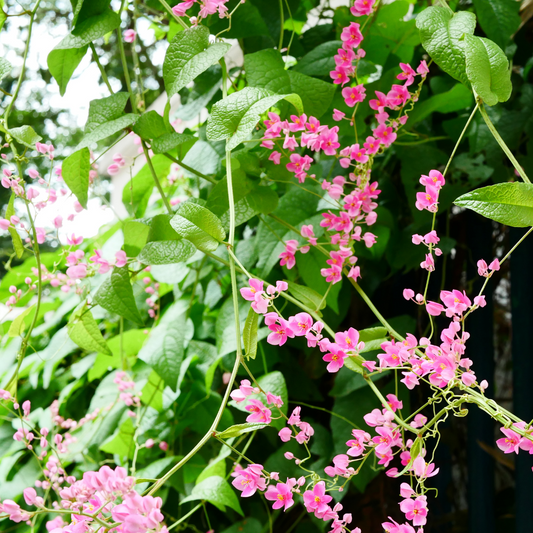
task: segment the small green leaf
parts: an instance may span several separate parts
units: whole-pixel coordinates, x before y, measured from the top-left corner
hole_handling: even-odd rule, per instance
[[[378,339],[382,339],[388,335],[388,330],[383,327],[374,327],[372,328],[367,328],[359,331],[359,341],[366,342],[372,341]]]
[[[147,140],[156,139],[164,134],[171,134],[170,130],[163,117],[153,110],[152,110],[142,114],[133,127],[133,131],[143,139]]]
[[[225,439],[228,438],[234,438],[246,433],[262,429],[268,426],[266,424],[252,423],[243,423],[234,425],[221,432],[217,432],[217,437]]]
[[[96,128],[90,133],[85,135],[81,142],[77,145],[76,150],[80,150],[81,148],[88,147],[134,124],[138,116],[134,114],[130,113],[108,122],[101,125]]]
[[[465,34],[466,73],[474,89],[487,105],[492,106],[499,102],[503,102],[508,100],[512,91],[512,86],[510,75],[509,63],[503,51],[494,43],[487,39]]]
[[[196,247],[190,241],[183,239],[178,240],[172,240],[148,242],[143,248],[138,257],[139,262],[148,265],[164,265],[183,262],[193,256],[196,251]]]
[[[129,416],[116,431],[113,435],[112,435],[101,445],[99,449],[107,453],[124,457],[132,457],[135,449],[134,440],[135,429],[132,420]]]
[[[177,34],[168,47],[163,66],[163,76],[166,90],[169,98],[181,90],[198,76],[220,60],[232,47],[227,43],[217,42],[211,45],[209,43],[209,29],[204,26],[194,26]]]
[[[221,222],[219,218],[206,208],[191,202],[187,202],[180,205],[175,216],[171,219],[170,224],[180,236],[192,242],[199,250],[211,252],[216,250],[220,242],[224,241],[226,235]]]
[[[363,366],[362,367],[362,362],[364,362],[363,358],[359,356],[348,356],[344,361],[344,365],[349,369],[359,374],[364,374],[365,370]]]
[[[230,485],[225,479],[219,476],[213,476],[204,480],[194,487],[190,495],[180,501],[180,504],[192,501],[205,500],[211,503],[224,513],[227,506],[244,516],[238,499]]]
[[[52,50],[48,56],[47,62],[50,73],[59,85],[60,93],[61,97],[65,94],[68,83],[76,69],[86,55],[88,48],[88,44],[80,48],[63,49],[57,50]]]
[[[12,67],[12,66],[9,61],[8,61],[4,58],[0,58],[0,81],[4,78],[11,73]],[[1,13],[0,16],[1,18]]]
[[[182,144],[190,142],[196,142],[198,138],[188,134],[182,134],[176,132],[172,133],[166,133],[157,138],[153,140],[152,145],[152,149],[155,154],[159,154],[166,153],[181,145]]]
[[[8,230],[11,236],[13,244],[14,249],[17,256],[20,259],[24,253],[24,245],[20,236],[17,231],[14,227],[9,227]],[[9,220],[15,213],[14,204],[15,196],[14,192],[10,198],[6,211],[5,218]]]
[[[243,141],[246,140],[256,126],[262,114],[276,104],[279,100],[284,99],[288,100],[296,107],[298,114],[304,113],[300,97],[294,94],[274,95],[269,90],[247,87],[214,104],[207,122],[207,138],[212,141],[229,139],[226,149],[231,150]]]
[[[144,324],[137,308],[130,279],[128,267],[123,267],[114,267],[112,273],[101,285],[94,297],[94,302],[109,311],[141,325]]]
[[[244,355],[247,360],[251,359],[255,359],[257,351],[257,344],[258,318],[258,314],[250,307],[245,323],[243,333],[243,342],[245,353]]]
[[[26,327],[25,319],[34,309],[36,304],[34,304],[26,309],[13,320],[8,331],[8,337],[17,337],[23,334]]]
[[[481,188],[468,193],[461,196],[454,201],[455,205],[473,210],[485,217],[505,225],[513,227],[528,227],[533,226],[533,184],[514,182],[516,183],[503,183]]]
[[[90,103],[88,118],[84,131],[86,134],[90,133],[102,125],[108,122],[116,119],[122,116],[126,105],[129,98],[129,94],[125,92],[118,92],[108,97],[92,100]]]
[[[68,156],[63,163],[62,168],[62,176],[66,184],[76,197],[82,206],[87,210],[88,190],[89,185],[90,159],[90,152],[88,148],[84,148]]]
[[[112,353],[107,344],[90,310],[84,305],[81,309],[73,313],[70,318],[68,326],[68,335],[78,346],[87,351],[103,353],[111,357]]]
[[[326,302],[322,295],[321,295],[313,289],[304,285],[300,285],[289,281],[288,286],[289,292],[295,297],[302,303],[313,310],[318,311],[326,307]]]
[[[466,34],[473,35],[476,24],[476,17],[472,12],[464,11],[454,13],[448,8],[431,6],[427,8],[416,17],[416,25],[420,32],[421,41],[424,48],[441,69],[457,80],[469,86],[469,81],[466,72],[464,42],[461,38]]]
[[[34,148],[37,141],[38,143],[42,138],[34,131],[32,127],[26,125],[16,128],[10,129],[9,134],[18,142],[30,148]]]

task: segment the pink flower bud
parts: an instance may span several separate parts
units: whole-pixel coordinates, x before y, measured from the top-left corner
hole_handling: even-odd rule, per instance
[[[153,447],[155,443],[153,439],[149,438],[145,443],[145,447],[147,448],[151,448]]]
[[[37,494],[34,488],[31,487],[29,488],[24,489],[23,493],[24,499],[27,505],[34,505],[37,497]]]
[[[159,448],[163,451],[167,451],[168,449],[168,443],[164,441],[161,441],[159,444]]]
[[[409,300],[414,297],[415,294],[413,290],[407,288],[403,290],[403,297],[407,300]]]

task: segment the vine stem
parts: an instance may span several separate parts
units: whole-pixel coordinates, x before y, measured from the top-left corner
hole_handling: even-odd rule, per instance
[[[206,180],[210,182],[211,183],[216,184],[217,182],[214,178],[203,174],[200,172],[185,164],[184,163],[173,156],[167,153],[163,154],[163,155],[186,170],[201,178]]]
[[[525,183],[532,183],[528,177],[525,173],[523,169],[514,156],[498,132],[494,125],[491,121],[489,117],[479,96],[476,94],[476,99],[478,103],[480,112],[486,124],[493,136],[509,159],[518,173]]]
[[[164,204],[169,214],[173,214],[171,206],[167,199],[152,163],[149,153],[148,149],[144,140],[141,141],[146,159],[151,173],[156,186],[162,198]]]
[[[21,72],[18,80],[17,85],[12,98],[4,114],[5,128],[8,129],[8,119],[15,102],[18,96],[25,74],[27,57],[28,55],[32,32],[35,15],[41,1],[42,0],[37,0],[33,10],[32,10],[30,18],[30,22],[28,30],[28,35],[23,58],[23,62]]]
[[[102,78],[111,94],[115,94],[114,93],[104,69],[100,61],[95,47],[93,43],[91,41],[90,46],[91,50],[95,61],[100,71]]]
[[[117,29],[117,36],[120,55],[124,73],[126,84],[130,97],[132,109],[134,113],[138,113],[137,105],[135,104],[135,100],[131,85],[131,81],[125,54],[125,52],[120,26]],[[122,13],[126,0],[122,0],[120,11]]]
[[[235,262],[230,255],[229,265],[231,276],[231,280],[235,318],[236,340],[236,355],[234,365],[232,371],[225,393],[218,411],[208,431],[189,453],[184,457],[170,470],[155,483],[151,487],[147,494],[152,495],[176,472],[202,448],[212,437],[216,436],[216,431],[221,418],[229,398],[242,358],[242,352],[240,334],[239,312],[237,290]],[[229,246],[233,247],[235,236],[235,208],[232,184],[231,161],[231,151],[226,149],[229,211],[230,224],[229,235]],[[223,98],[227,98],[227,70],[223,58],[221,61],[223,76]]]
[[[174,13],[168,3],[164,0],[160,0],[160,2],[174,19],[184,28],[182,29],[187,29],[189,28],[186,23],[182,20],[182,18],[174,14]]]
[[[183,522],[190,516],[193,514],[203,506],[203,501],[202,501],[190,511],[173,524],[169,527],[166,529],[170,530],[176,527]]]

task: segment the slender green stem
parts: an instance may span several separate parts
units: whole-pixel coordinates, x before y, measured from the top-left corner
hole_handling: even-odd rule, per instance
[[[169,214],[173,213],[170,203],[168,201],[157,176],[157,174],[153,166],[146,143],[142,139],[141,143],[151,173],[156,186],[160,194],[164,204]]]
[[[283,0],[279,0],[280,12],[280,37],[278,47],[278,51],[282,51],[281,50],[283,46],[284,32],[284,13]]]
[[[32,33],[33,26],[35,15],[41,1],[42,0],[37,0],[37,1],[31,13],[29,26],[28,29],[28,35],[24,52],[22,67],[13,96],[4,114],[5,128],[8,129],[8,119],[19,93],[25,74],[26,68],[26,64]]]
[[[138,113],[138,110],[135,99],[131,84],[131,81],[125,53],[124,45],[120,27],[117,30],[117,37],[119,50],[125,78],[126,84],[130,97],[132,109],[134,113]],[[122,11],[124,4],[124,0],[123,0],[121,10]]]
[[[315,406],[299,401],[290,401],[290,403],[293,403],[298,405],[307,407],[313,409],[322,411],[327,413],[340,419],[341,419],[352,426],[357,429],[359,429],[359,427],[354,423],[350,420],[339,414],[322,407]]]
[[[185,164],[184,163],[173,156],[167,153],[163,154],[163,155],[186,170],[201,178],[214,184],[218,183],[217,182],[214,178],[203,174],[200,172]]]
[[[160,0],[160,3],[163,5],[170,15],[172,15],[175,20],[185,29],[188,29],[188,27],[181,17],[175,15],[168,3],[164,0]]]
[[[491,121],[484,107],[483,102],[482,104],[478,95],[477,99],[480,111],[481,114],[486,124],[493,136],[509,159],[516,170],[523,180],[527,183],[532,183],[528,177],[525,173],[522,167],[518,162],[500,135],[494,125]]]
[[[190,511],[182,517],[177,521],[167,528],[169,531],[176,527],[183,522],[198,510],[203,506],[203,501],[197,505]]]
[[[111,94],[115,94],[114,93],[104,69],[100,61],[95,47],[93,43],[90,43],[90,47],[92,51],[93,57],[100,71],[102,78]]]

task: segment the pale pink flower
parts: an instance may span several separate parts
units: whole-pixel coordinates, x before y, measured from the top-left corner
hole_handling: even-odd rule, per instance
[[[137,35],[135,30],[131,29],[128,29],[123,32],[124,41],[128,43],[133,43],[135,40]]]

